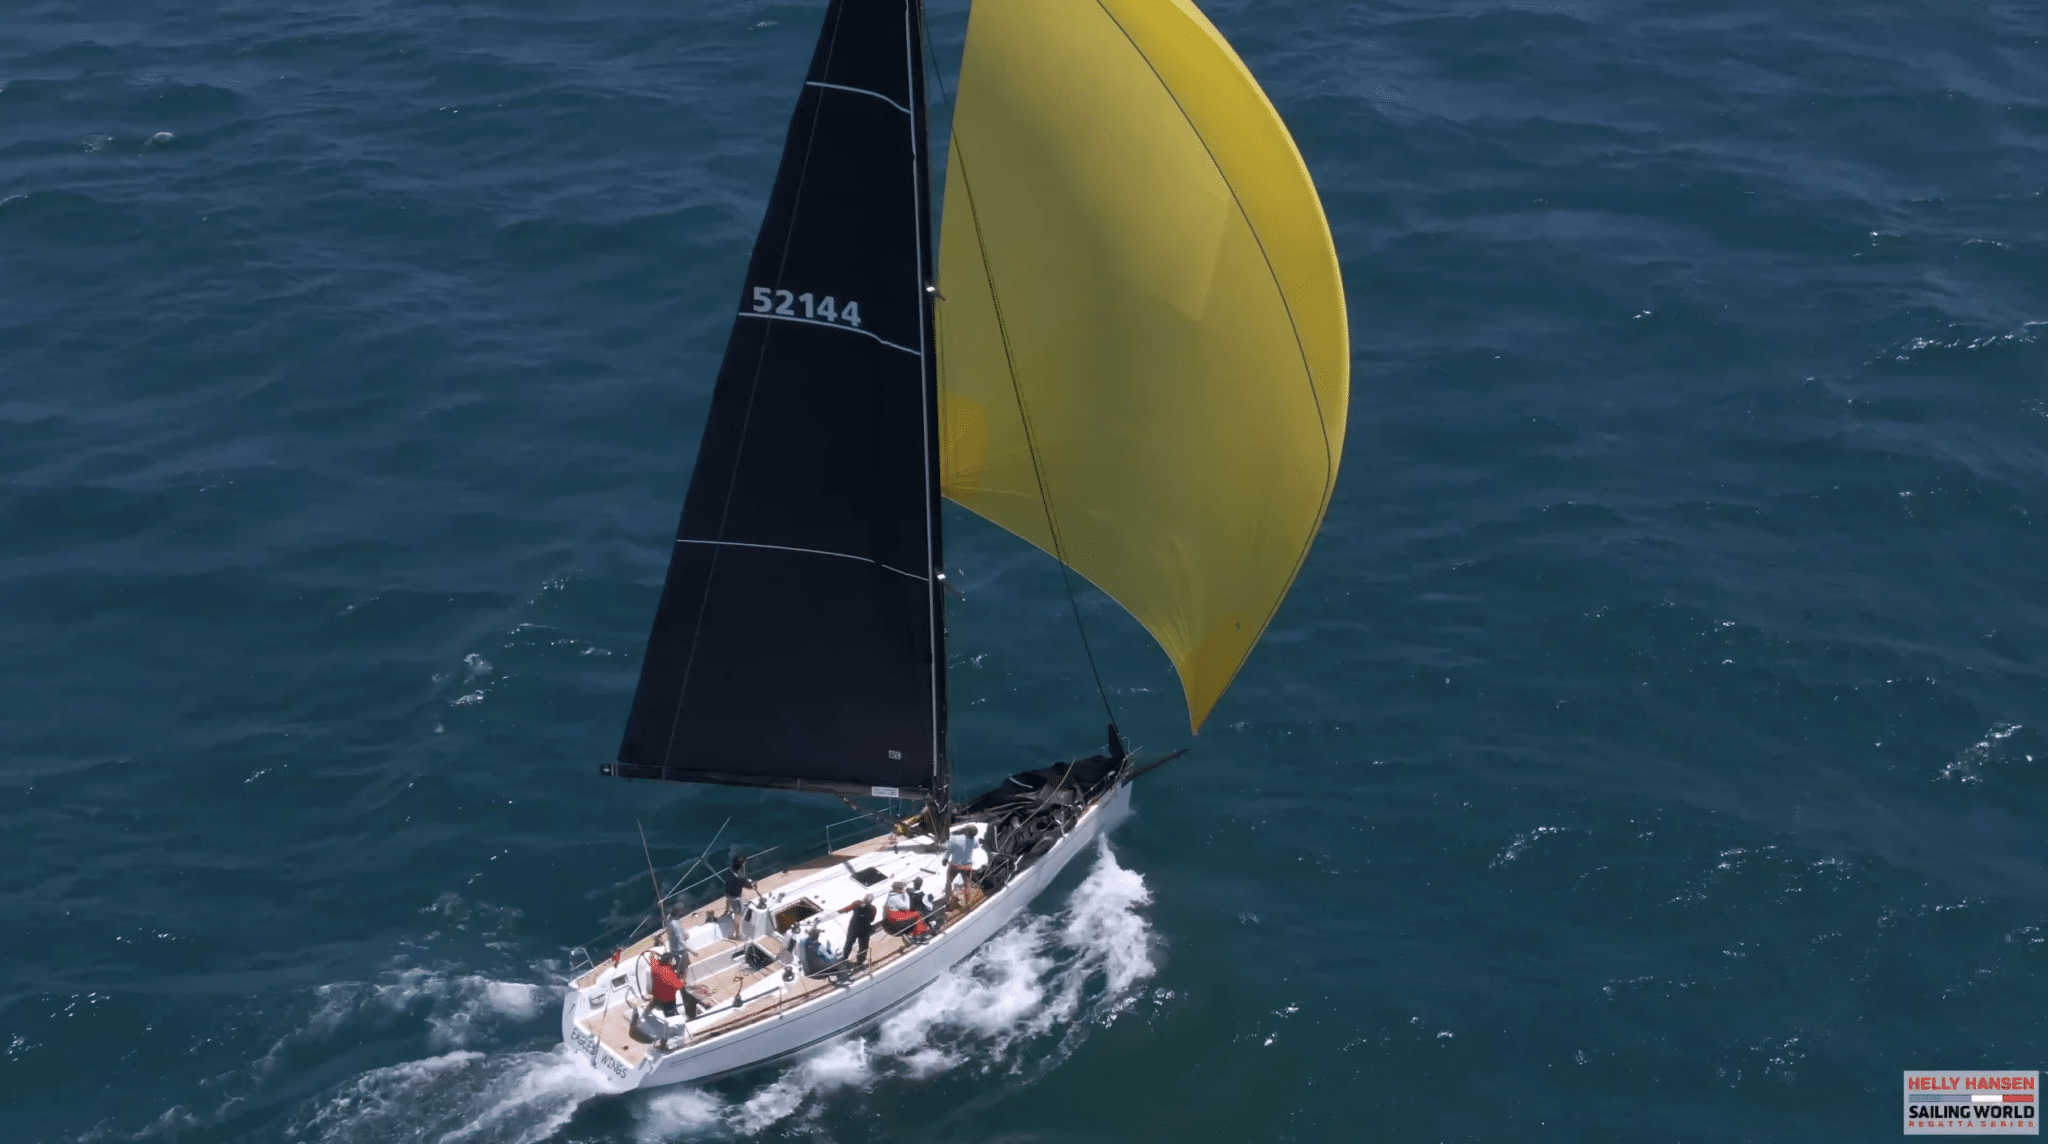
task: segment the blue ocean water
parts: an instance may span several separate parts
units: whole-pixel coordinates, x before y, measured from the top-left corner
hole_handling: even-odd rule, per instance
[[[1122,722],[1147,747],[1196,749],[1138,789],[1137,814],[986,953],[889,1024],[801,1060],[695,1088],[604,1098],[555,1049],[554,987],[579,945],[638,908],[641,821],[665,865],[718,845],[802,841],[845,810],[794,796],[606,781],[740,273],[823,5],[795,1],[90,5],[25,2],[0,35],[0,975],[0,1138],[35,1142],[879,1140],[1858,1140],[1896,1133],[1902,1069],[2041,1066],[2048,981],[2041,525],[2048,443],[2048,62],[2038,5],[1216,1],[1206,5],[1290,122],[1329,209],[1352,302],[1355,400],[1339,495],[1291,601],[1204,733],[1192,741],[1166,660],[1112,603],[1083,600]],[[1053,566],[992,527],[953,512],[955,741],[966,787],[1095,746],[1101,721]],[[957,61],[966,6],[947,0],[930,14],[941,61]]]

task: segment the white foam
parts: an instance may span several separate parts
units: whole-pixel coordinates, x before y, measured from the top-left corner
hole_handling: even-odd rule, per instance
[[[739,1100],[726,1100],[706,1090],[684,1086],[654,1091],[637,1108],[636,1137],[645,1144],[682,1139],[752,1137],[776,1127],[783,1135],[822,1113],[821,1102],[834,1093],[894,1078],[920,1080],[955,1069],[1014,1072],[1058,1063],[1090,1026],[1112,1022],[1136,997],[1135,987],[1154,972],[1155,937],[1142,911],[1151,898],[1141,876],[1119,865],[1106,845],[1098,845],[1095,863],[1057,918],[1033,914],[1007,929],[865,1035],[835,1041],[796,1060],[762,1088]]]
[[[502,1021],[526,1020],[537,1016],[554,996],[554,991],[544,986],[522,983],[495,981],[474,974],[454,979],[433,994],[434,1007],[428,1018],[431,1031],[431,1042],[438,1047],[464,1046],[478,1033]]]
[[[1090,1028],[1113,1020],[1136,998],[1136,987],[1153,972],[1155,939],[1142,911],[1150,898],[1141,876],[1119,866],[1105,844],[1059,916],[1030,915],[1002,933],[898,1012],[864,1035],[835,1040],[791,1062],[755,1091],[734,1099],[688,1085],[656,1090],[630,1104],[640,1141],[741,1138],[820,1127],[830,1097],[893,1079],[917,1080],[955,1069],[1012,1073],[1055,1065]],[[375,982],[348,982],[322,987],[306,1019],[253,1064],[248,1078],[259,1090],[288,1051],[353,1038],[362,1026],[422,1020],[436,1055],[366,1071],[298,1107],[281,1126],[283,1139],[310,1144],[381,1144],[392,1140],[432,1144],[535,1144],[556,1136],[589,1098],[607,1092],[606,1077],[566,1051],[479,1051],[541,1015],[556,998],[555,986],[408,967]],[[225,1120],[239,1096],[209,1113],[174,1107],[133,1139],[172,1135]]]
[[[599,1074],[558,1046],[554,1051],[489,1054],[467,1050],[381,1068],[357,1076],[295,1118],[285,1132],[286,1138],[329,1144],[378,1144],[399,1139],[437,1144],[537,1144],[565,1125],[584,1101],[604,1091]]]
[[[486,1053],[467,1047],[505,1033],[507,1024],[535,1019],[554,996],[551,986],[410,968],[375,983],[342,983],[320,989],[320,1003],[303,1028],[274,1047],[266,1062],[292,1041],[331,1039],[351,1022],[410,1016],[424,1017],[430,1045],[448,1052],[365,1072],[310,1103],[293,1117],[286,1138],[329,1144],[352,1144],[403,1139],[451,1144],[530,1144],[554,1134],[584,1100],[605,1090],[600,1076],[560,1047],[548,1052]]]
[[[274,1042],[265,1056],[252,1063],[252,1071],[259,1077],[273,1073],[288,1049],[330,1041],[349,1023],[359,1021],[382,1023],[417,1012],[427,1021],[429,1046],[439,1050],[458,1049],[501,1033],[506,1025],[535,1018],[555,996],[551,985],[500,981],[474,974],[449,974],[421,968],[398,970],[381,982],[342,982],[316,988],[316,1006],[301,1025]]]
[[[303,1144],[350,1144],[401,1140],[458,1144],[526,1144],[549,1137],[589,1097],[606,1090],[604,1078],[583,1060],[570,1058],[564,1051],[488,1053],[477,1050],[518,1037],[533,1044],[531,1024],[557,997],[559,966],[542,961],[530,970],[546,984],[416,967],[395,968],[377,981],[334,983],[314,989],[312,1009],[245,1070],[226,1072],[205,1083],[224,1098],[211,1108],[172,1107],[138,1131],[105,1123],[80,1138],[79,1144],[116,1140],[151,1141],[218,1125],[241,1113],[292,1060],[329,1053],[331,1044],[352,1047],[371,1030],[424,1026],[425,1040],[436,1055],[365,1072],[300,1105],[284,1118],[282,1138]],[[496,919],[489,907],[471,907],[450,895],[425,912]]]
[[[1530,846],[1543,837],[1560,833],[1565,828],[1554,826],[1542,826],[1523,834],[1517,835],[1502,853],[1489,863],[1489,867],[1498,867],[1518,859]]]
[[[1954,781],[1965,784],[1983,784],[1987,766],[2006,761],[2002,744],[2023,726],[2015,723],[1999,722],[1986,732],[1984,738],[1959,753],[1941,770],[1936,781]]]

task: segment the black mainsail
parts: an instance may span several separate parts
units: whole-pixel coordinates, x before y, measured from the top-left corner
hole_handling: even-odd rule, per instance
[[[949,800],[945,673],[929,180],[920,0],[832,0],[795,112],[739,302],[617,763],[600,768],[620,776]]]

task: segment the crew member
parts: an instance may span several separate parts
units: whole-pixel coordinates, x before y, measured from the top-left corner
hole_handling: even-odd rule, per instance
[[[886,932],[900,936],[918,928],[919,914],[913,909],[904,881],[895,881],[884,902],[884,927]]]
[[[869,946],[877,911],[873,904],[873,895],[869,894],[841,908],[839,912],[851,913],[842,959],[850,963],[855,962],[855,946],[859,948],[858,964],[865,965],[869,958]]]
[[[669,908],[667,919],[664,923],[669,953],[687,956],[687,937],[685,921],[688,914],[687,908],[679,906]]]
[[[799,962],[806,976],[815,976],[829,973],[837,967],[839,959],[822,937],[819,928],[813,924],[798,947]]]
[[[935,931],[943,925],[944,913],[922,889],[922,877],[912,879],[906,895],[912,910],[920,917],[920,923],[916,932],[920,938],[928,938],[930,933]]]
[[[975,826],[969,825],[960,832],[949,837],[944,847],[944,861],[946,865],[946,876],[942,895],[950,894],[954,878],[959,876],[964,887],[972,884],[973,860],[977,830]]]
[[[730,867],[724,876],[724,885],[727,913],[732,929],[732,937],[737,940],[743,936],[741,917],[742,898],[745,890],[752,887],[759,894],[758,883],[746,876],[746,857],[742,854],[735,854]]]
[[[669,954],[655,958],[650,969],[652,1003],[667,1016],[674,1017],[677,1012],[677,1003],[680,998],[686,1019],[695,1019],[699,1014],[700,1002],[684,981],[687,971],[686,964],[679,955]],[[684,967],[679,973],[678,964]]]

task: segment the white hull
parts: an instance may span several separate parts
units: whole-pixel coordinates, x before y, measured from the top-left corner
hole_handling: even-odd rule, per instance
[[[641,1050],[628,1044],[617,1050],[588,1031],[593,1013],[578,982],[572,983],[564,1002],[562,1024],[565,1043],[601,1072],[610,1086],[622,1090],[698,1080],[742,1069],[794,1053],[867,1024],[910,999],[1004,928],[1086,847],[1128,813],[1130,793],[1126,784],[1106,795],[1077,820],[1071,830],[1030,867],[922,945],[910,946],[870,970],[857,971],[847,985],[815,993],[815,984],[798,979],[796,985],[770,987],[789,990],[810,984],[813,994],[794,1004],[777,1003],[772,1011],[712,1036],[696,1037],[673,1051]],[[595,1026],[606,1028],[600,1016]]]

